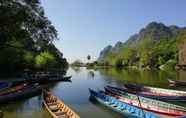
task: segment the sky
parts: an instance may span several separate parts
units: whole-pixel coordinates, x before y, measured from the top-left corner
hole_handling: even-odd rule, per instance
[[[87,60],[87,55],[90,55],[92,61],[97,59],[101,50],[108,45],[114,45],[118,41],[124,42],[133,34],[138,33],[138,31],[152,21],[161,22],[167,25],[186,26],[186,13],[185,15],[186,8],[186,0],[41,0],[42,5],[45,11],[45,14],[56,28],[58,32],[60,40],[55,42],[56,47],[63,53],[65,58],[70,62],[72,62],[79,59],[86,62]]]

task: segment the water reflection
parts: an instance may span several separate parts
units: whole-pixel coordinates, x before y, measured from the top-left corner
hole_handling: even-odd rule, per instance
[[[108,78],[112,77],[112,78],[116,79],[121,82],[132,82],[148,85],[162,87],[166,87],[168,84],[167,78],[171,78],[176,79],[178,78],[178,73],[176,71],[170,72],[155,70],[123,70],[125,69],[121,70],[116,69],[112,68],[114,69],[104,69],[100,70],[100,73],[104,75]]]

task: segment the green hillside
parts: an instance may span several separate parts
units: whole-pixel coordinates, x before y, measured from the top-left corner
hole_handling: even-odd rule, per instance
[[[176,26],[167,26],[161,23],[154,22],[150,22],[146,27],[141,29],[139,33],[135,34],[129,38],[126,42],[122,43],[123,42],[119,42],[114,46],[108,46],[102,50],[98,59],[99,64],[104,64],[113,66],[122,67],[132,67],[139,68],[137,67],[150,68],[159,68],[163,69],[172,68],[178,63],[178,48],[177,43],[181,33],[184,29]]]

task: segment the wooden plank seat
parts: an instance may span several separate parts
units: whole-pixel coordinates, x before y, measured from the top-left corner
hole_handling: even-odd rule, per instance
[[[59,110],[53,113],[57,116],[65,115],[66,114],[62,111]]]
[[[59,110],[60,109],[56,106],[58,105],[50,105],[48,106],[50,110],[54,112]]]
[[[57,105],[59,103],[55,102],[50,102],[46,104],[50,106],[51,105]]]

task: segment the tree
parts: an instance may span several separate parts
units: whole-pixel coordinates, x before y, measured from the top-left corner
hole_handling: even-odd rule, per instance
[[[55,57],[59,63],[67,63],[59,52],[55,47],[56,46],[52,46],[54,40],[58,40],[57,33],[56,29],[55,28],[45,15],[44,10],[39,0],[0,0],[0,55],[0,70],[17,70],[29,67],[34,65],[33,63],[34,58],[42,52],[47,51]]]
[[[91,56],[89,54],[87,57],[87,60],[90,60],[91,58]]]
[[[56,59],[55,59],[54,55],[50,54],[52,53],[46,52],[41,52],[40,54],[35,57],[35,63],[37,68],[43,68],[54,67],[56,63]]]

